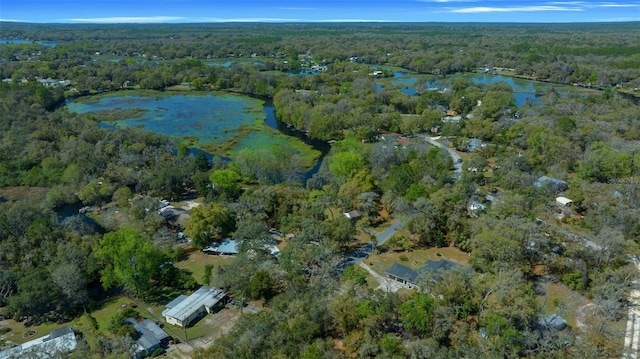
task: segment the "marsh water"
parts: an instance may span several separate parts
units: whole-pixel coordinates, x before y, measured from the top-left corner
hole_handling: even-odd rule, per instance
[[[224,93],[183,94],[145,93],[130,92],[84,98],[69,102],[65,107],[69,111],[95,116],[101,113],[110,113],[129,110],[136,112],[120,120],[100,123],[101,127],[112,128],[137,127],[174,138],[179,141],[186,141],[193,147],[191,153],[203,152],[210,160],[213,147],[226,144],[230,155],[242,149],[263,149],[275,146],[284,147],[291,146],[296,142],[303,142],[302,146],[310,147],[307,151],[315,150],[320,152],[320,160],[314,161],[305,177],[310,178],[320,166],[322,157],[329,151],[329,145],[323,141],[309,139],[304,133],[292,130],[277,121],[274,107],[270,102],[250,97]]]
[[[222,143],[233,138],[242,126],[251,126],[258,119],[265,115],[260,101],[248,97],[225,94],[184,94],[167,95],[163,94],[149,95],[124,93],[113,96],[87,98],[71,102],[66,106],[69,111],[80,113],[85,113],[120,110],[138,110],[135,116],[109,123],[118,127],[139,127],[143,129],[178,139],[189,138],[197,140],[197,144]]]
[[[48,41],[35,41],[23,39],[0,39],[0,45],[7,44],[38,44],[43,46],[52,47],[56,47],[57,43],[56,42]]]

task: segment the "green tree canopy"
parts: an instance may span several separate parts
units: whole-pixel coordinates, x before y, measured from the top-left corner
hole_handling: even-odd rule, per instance
[[[153,244],[138,231],[134,229],[125,228],[105,234],[100,242],[100,247],[94,255],[102,262],[103,268],[100,272],[102,285],[104,289],[119,286],[137,295],[143,294],[151,288],[151,279],[158,273],[160,265],[165,261],[165,256],[155,248]]]
[[[348,178],[352,175],[357,171],[363,167],[364,163],[364,158],[359,153],[353,152],[339,152],[332,156],[332,160],[329,168],[337,178]]]
[[[209,178],[213,186],[214,190],[220,193],[225,193],[233,196],[239,192],[240,188],[239,183],[241,176],[235,171],[231,169],[220,169],[212,172]]]
[[[435,300],[431,297],[423,293],[417,293],[406,302],[401,305],[400,308],[401,318],[405,324],[405,328],[413,329],[419,333],[424,334],[428,333],[432,325],[432,321],[434,310],[436,306]]]
[[[212,240],[221,239],[232,231],[234,226],[233,220],[228,209],[218,203],[213,202],[192,209],[190,217],[186,223],[185,231],[193,240],[193,245],[199,248],[204,248]]]

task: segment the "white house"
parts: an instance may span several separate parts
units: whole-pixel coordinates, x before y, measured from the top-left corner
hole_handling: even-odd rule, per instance
[[[564,197],[561,196],[556,198],[556,202],[559,206],[564,207],[569,207],[573,201],[565,197]]]
[[[186,327],[195,319],[208,313],[212,313],[220,302],[223,306],[227,294],[220,289],[203,286],[189,296],[182,295],[177,298],[166,305],[166,309],[161,313],[165,318],[167,323],[182,327]]]

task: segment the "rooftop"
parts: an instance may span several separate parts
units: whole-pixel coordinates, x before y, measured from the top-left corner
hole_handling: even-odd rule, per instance
[[[213,244],[204,248],[203,251],[206,252],[210,252],[228,254],[238,254],[240,247],[236,240],[229,238],[223,240],[218,244]]]
[[[571,199],[564,197],[561,196],[556,198],[556,202],[564,206],[571,204],[573,201]]]
[[[418,276],[418,272],[417,272],[411,268],[398,263],[393,263],[386,271],[386,273],[401,279],[414,283],[416,282]]]
[[[67,353],[74,350],[78,344],[74,333],[71,327],[67,326],[53,331],[47,335],[30,341],[7,350],[1,351],[0,354],[0,358],[22,358],[31,356],[36,357],[44,357],[40,354],[46,354],[54,357],[56,353]]]
[[[140,336],[137,340],[140,349],[148,351],[159,346],[162,341],[169,338],[169,335],[157,325],[153,322],[144,318],[133,319],[135,318],[128,318],[124,321],[133,326]]]
[[[194,309],[200,308],[203,306],[211,308],[227,295],[221,289],[208,287],[209,286],[203,286],[193,293],[176,304],[176,299],[168,304],[175,304],[172,308],[167,308],[162,314],[165,316],[176,318],[177,320],[184,321],[192,314]]]

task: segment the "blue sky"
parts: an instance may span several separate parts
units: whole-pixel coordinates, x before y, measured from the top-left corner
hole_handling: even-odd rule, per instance
[[[22,21],[48,23],[178,23],[201,22],[328,22],[361,21],[427,22],[585,22],[640,21],[640,0],[584,1],[482,0],[315,0],[278,1],[230,0],[0,0],[0,21]]]

